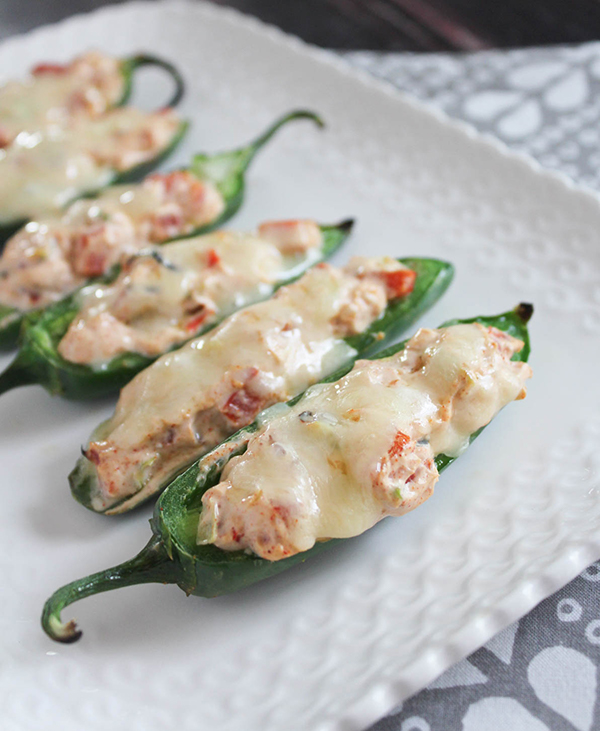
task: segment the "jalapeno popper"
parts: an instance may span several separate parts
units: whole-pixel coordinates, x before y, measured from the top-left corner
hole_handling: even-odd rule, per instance
[[[213,155],[197,154],[188,169],[165,174],[154,174],[138,185],[113,186],[98,197],[81,199],[73,203],[64,214],[33,220],[9,240],[0,259],[0,346],[9,347],[15,343],[23,313],[45,307],[65,297],[91,278],[106,274],[113,267],[150,244],[160,244],[177,238],[203,233],[225,222],[240,208],[244,193],[244,175],[254,156],[281,127],[294,120],[308,119],[322,126],[321,120],[311,111],[298,110],[281,117],[254,141],[241,148]]]
[[[239,311],[207,334],[162,357],[122,390],[114,416],[96,430],[70,478],[73,495],[88,508],[108,514],[125,512],[158,492],[172,477],[243,425],[249,424],[262,409],[293,396],[412,323],[447,288],[453,272],[450,265],[434,260],[355,257],[343,270],[322,263],[305,274],[299,280],[279,290],[272,299]]]
[[[65,64],[53,63],[39,63],[31,71],[30,77],[23,81],[11,81],[0,87],[0,148],[6,148],[14,143],[25,146],[35,143],[31,136],[46,132],[49,127],[67,127],[76,120],[96,118],[114,107],[123,105],[129,99],[135,70],[141,66],[154,65],[165,69],[175,82],[175,89],[171,98],[161,106],[176,106],[183,93],[183,81],[179,73],[170,63],[153,56],[142,54],[120,59],[95,51],[90,51],[74,58],[71,62]]]
[[[60,588],[45,605],[41,624],[50,637],[61,642],[73,642],[82,635],[73,621],[63,624],[59,615],[65,606],[89,595],[132,584],[154,582],[178,584],[186,593],[209,597],[228,593],[279,573],[340,539],[359,535],[385,517],[407,513],[431,496],[440,472],[465,451],[469,444],[507,403],[525,397],[525,382],[531,375],[526,322],[532,314],[531,305],[520,305],[515,311],[494,317],[451,322],[436,329],[420,330],[413,338],[379,355],[374,361],[360,360],[342,377],[317,386],[288,404],[265,411],[260,419],[205,456],[169,486],[157,503],[152,523],[153,535],[147,546],[132,560]]]
[[[72,398],[90,398],[117,390],[161,354],[210,329],[229,314],[249,304],[268,298],[279,286],[294,279],[312,265],[331,255],[346,239],[352,227],[352,220],[334,226],[320,226],[309,220],[267,222],[260,226],[257,234],[218,232],[147,249],[126,262],[117,276],[108,283],[90,284],[71,297],[24,321],[20,351],[15,360],[0,377],[0,393],[20,385],[39,383],[52,393]]]
[[[95,119],[78,121],[67,129],[54,128],[33,140],[31,146],[13,144],[5,150],[0,158],[0,231],[7,236],[28,220],[58,212],[74,199],[96,192],[114,183],[141,178],[167,157],[181,139],[187,127],[170,108],[155,112],[144,112],[129,106],[114,109]]]
[[[167,62],[151,56],[140,55],[121,60],[93,52],[78,57],[68,65],[40,64],[33,69],[32,77],[25,82],[11,82],[0,88],[0,242],[4,241],[29,219],[56,212],[75,198],[97,191],[115,182],[139,179],[162,161],[175,147],[186,131],[187,123],[178,119],[172,109],[182,98],[184,90],[183,80],[175,68]],[[134,69],[149,64],[161,66],[173,77],[176,87],[171,99],[157,111],[148,113],[131,108],[120,107],[129,97]]]

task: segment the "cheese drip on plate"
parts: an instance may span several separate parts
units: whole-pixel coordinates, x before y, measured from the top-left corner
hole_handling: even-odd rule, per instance
[[[207,334],[160,358],[123,389],[114,416],[97,430],[85,454],[95,468],[96,491],[93,508],[104,510],[133,494],[139,500],[157,490],[165,481],[241,427],[252,422],[260,411],[275,403],[287,400],[330,373],[357,354],[343,339],[363,331],[381,315],[390,299],[409,294],[414,283],[414,273],[391,258],[369,259],[357,257],[343,270],[324,264],[317,265],[294,283],[283,287],[268,301],[253,305],[233,315]]]
[[[332,384],[314,386],[297,404],[269,421],[249,441],[246,453],[228,461],[219,484],[205,492],[197,539],[200,544],[212,543],[225,550],[248,550],[267,560],[277,560],[310,549],[318,540],[357,536],[388,515],[402,515],[418,506],[431,495],[439,475],[434,460],[436,455],[458,456],[468,445],[472,434],[488,423],[507,402],[525,397],[524,381],[532,375],[528,364],[509,360],[524,344],[499,330],[476,324],[464,324],[437,330],[420,330],[400,353],[382,360],[359,361],[348,375]]]

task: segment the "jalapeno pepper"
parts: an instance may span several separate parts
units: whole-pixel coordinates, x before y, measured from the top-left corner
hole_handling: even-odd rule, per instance
[[[156,155],[142,163],[134,165],[126,170],[120,171],[114,170],[105,184],[94,190],[82,190],[69,198],[69,203],[78,198],[96,194],[109,185],[138,181],[166,160],[181,142],[189,127],[189,122],[181,119],[177,128],[166,145],[159,150]],[[4,215],[0,205],[0,246],[4,243],[28,222],[28,218],[24,218],[20,216],[12,217]]]
[[[158,356],[148,357],[135,352],[118,355],[100,369],[68,361],[59,354],[58,347],[69,327],[80,311],[77,293],[40,312],[32,313],[26,317],[23,326],[21,348],[15,360],[0,377],[0,393],[17,386],[38,383],[52,393],[74,399],[94,398],[119,389],[139,371],[151,363]],[[321,227],[322,237],[318,258],[307,258],[304,268],[333,254],[342,244],[350,233],[353,223],[350,219],[337,225]],[[273,285],[272,292],[296,278],[300,274],[298,265],[289,279],[282,280]],[[217,325],[217,320],[192,335],[199,337]],[[98,281],[110,282],[115,278],[116,273]]]
[[[167,243],[178,238],[186,238],[206,233],[218,227],[230,219],[239,209],[243,201],[245,189],[245,174],[255,156],[276,133],[290,122],[302,119],[309,119],[319,126],[323,127],[323,122],[315,113],[305,110],[295,110],[276,120],[263,134],[245,146],[233,150],[210,155],[201,153],[195,155],[189,167],[185,169],[201,181],[210,183],[215,186],[223,197],[225,205],[223,210],[216,219],[183,235],[168,239],[162,243]],[[25,311],[0,303],[0,349],[11,349],[16,343]]]
[[[353,362],[358,357],[367,356],[384,345],[386,341],[408,328],[422,314],[438,300],[450,284],[453,274],[453,268],[450,264],[432,259],[405,258],[399,260],[404,266],[416,273],[414,288],[410,294],[390,301],[380,318],[376,320],[362,333],[345,338],[344,342],[351,347],[346,358]],[[96,463],[84,453],[69,477],[72,493],[76,500],[89,509],[109,515],[119,514],[130,510],[156,495],[173,476],[173,468],[168,475],[154,484],[141,481],[137,491],[117,501],[109,502],[101,494]],[[176,471],[183,471],[202,452],[200,448],[192,454],[181,458],[176,464]],[[321,376],[326,376],[328,372],[323,372]]]
[[[148,357],[132,351],[116,356],[100,369],[68,361],[59,354],[58,347],[69,327],[80,311],[76,294],[39,313],[33,313],[25,318],[22,329],[20,350],[14,361],[0,376],[0,394],[15,387],[36,383],[43,386],[52,394],[72,399],[86,399],[99,397],[118,390],[140,371],[160,356]],[[322,240],[319,261],[328,258],[343,244],[352,229],[353,221],[347,220],[337,225],[321,226]],[[215,327],[219,322],[214,322],[192,335],[199,337]],[[299,276],[297,271],[292,278],[277,283],[273,288],[273,292]]]
[[[124,105],[129,101],[133,88],[135,72],[143,66],[155,66],[166,71],[174,83],[174,89],[170,98],[156,107],[175,107],[183,96],[185,85],[180,72],[170,62],[150,54],[139,54],[119,59],[92,53],[77,57],[71,64],[41,63],[32,68],[32,78],[23,84],[10,84],[0,89],[0,147],[10,146],[21,133],[32,134],[46,131],[48,125],[56,126],[70,120],[73,116],[90,118],[99,116],[109,110]],[[78,62],[88,66],[88,73],[81,75],[76,67]],[[104,61],[108,63],[107,68],[96,68],[90,76],[93,64]],[[36,96],[38,83],[42,85],[42,94]],[[56,88],[52,89],[52,79],[57,80]],[[65,111],[66,119],[59,113]],[[90,99],[90,90],[95,93]],[[71,77],[73,85],[68,85]]]
[[[217,482],[228,460],[244,451],[250,438],[269,418],[266,411],[261,422],[241,430],[208,454],[171,483],[157,503],[151,525],[153,534],[149,542],[136,557],[111,569],[97,573],[62,587],[46,602],[42,616],[42,627],[52,639],[66,643],[78,640],[81,634],[73,620],[63,625],[60,615],[64,608],[77,600],[109,590],[142,583],[175,583],[188,594],[211,597],[230,593],[277,574],[308,559],[326,548],[335,545],[340,539],[317,543],[309,550],[278,561],[271,561],[240,551],[224,551],[213,545],[196,545],[196,532],[204,493]],[[515,310],[493,317],[483,317],[446,322],[442,327],[456,324],[477,322],[500,329],[524,341],[524,348],[513,356],[513,360],[526,361],[530,351],[527,323],[533,311],[532,305],[521,304]],[[436,457],[436,465],[439,472],[447,468],[455,459],[442,454]],[[406,341],[378,354],[377,359],[395,354],[404,348]],[[332,383],[350,370],[349,366],[325,380]],[[482,429],[471,435],[471,441],[478,436]],[[288,403],[295,404],[301,396]]]
[[[160,109],[168,109],[173,108],[179,104],[185,92],[185,83],[179,71],[169,62],[154,56],[146,54],[139,54],[124,59],[120,62],[119,67],[123,82],[123,90],[121,95],[115,103],[108,105],[107,111],[123,106],[130,98],[133,87],[133,80],[136,70],[144,66],[156,66],[166,70],[173,80],[176,87],[166,104],[161,105]],[[135,164],[122,171],[114,170],[110,180],[102,184],[101,189],[108,185],[138,180],[146,175],[168,157],[182,139],[189,126],[187,121],[181,121],[167,143],[151,158],[139,164]],[[12,219],[10,215],[2,215],[2,209],[0,205],[0,243],[4,242],[27,222],[18,215]],[[70,200],[83,195],[89,195],[93,192],[88,189],[70,196]]]

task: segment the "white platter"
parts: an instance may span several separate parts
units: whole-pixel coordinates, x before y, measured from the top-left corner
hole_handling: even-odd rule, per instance
[[[65,59],[91,46],[124,55],[142,49],[169,57],[183,69],[190,86],[183,110],[195,121],[189,138],[168,165],[184,164],[194,150],[227,148],[251,137],[281,112],[299,106],[317,109],[329,123],[324,133],[302,124],[284,131],[253,167],[246,205],[233,224],[248,229],[264,218],[305,215],[329,221],[355,215],[360,223],[340,262],[353,253],[441,256],[455,263],[458,274],[446,297],[422,321],[432,326],[449,317],[500,312],[522,300],[536,303],[531,327],[534,377],[527,400],[508,407],[442,479],[432,500],[406,518],[386,521],[366,535],[276,579],[233,596],[212,600],[185,597],[176,587],[149,585],[101,595],[68,609],[84,631],[84,639],[72,646],[54,645],[40,630],[39,617],[44,600],[61,584],[130,557],[147,541],[149,508],[119,520],[89,514],[71,499],[65,479],[92,427],[111,412],[111,402],[88,405],[56,401],[36,387],[3,395],[0,404],[1,499],[0,548],[0,698],[2,731],[200,731],[352,731],[364,728],[600,557],[600,390],[597,373],[600,356],[600,207],[597,197],[486,140],[296,41],[243,16],[207,5],[176,3],[132,3],[81,16],[0,45],[1,80],[19,75],[36,60]]]

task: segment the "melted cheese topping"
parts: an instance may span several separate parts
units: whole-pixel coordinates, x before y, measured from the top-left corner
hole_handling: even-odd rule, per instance
[[[276,244],[249,234],[220,232],[164,245],[131,260],[116,280],[110,285],[93,285],[83,288],[78,298],[82,313],[74,320],[59,346],[59,353],[68,360],[101,368],[110,359],[123,352],[139,352],[148,356],[158,355],[176,344],[189,339],[199,330],[241,308],[270,296],[278,282],[292,277],[318,259],[321,247],[314,245],[302,254],[283,256]]]
[[[123,389],[114,416],[96,431],[86,452],[87,459],[95,466],[97,490],[93,498],[95,509],[103,510],[131,495],[136,502],[153,493],[164,481],[242,426],[250,423],[263,408],[290,398],[333,371],[357,353],[343,339],[367,327],[365,318],[338,317],[354,301],[359,311],[370,312],[369,324],[378,318],[386,304],[385,283],[376,278],[369,281],[322,263],[306,273],[296,282],[280,289],[272,299],[249,307],[233,315],[211,332],[160,358]],[[377,291],[381,294],[374,305],[373,298]],[[390,262],[384,257],[382,266]],[[396,269],[405,269],[396,262]]]
[[[202,406],[211,387],[221,381],[225,373],[249,367],[258,369],[283,397],[299,392],[306,385],[319,379],[322,372],[332,370],[355,352],[341,340],[334,337],[331,319],[344,295],[344,280],[339,271],[327,266],[310,270],[296,283],[281,289],[274,298],[234,314],[215,330],[175,351],[162,357],[150,368],[143,371],[123,390],[111,423],[111,440],[125,447],[137,445],[145,439],[157,417],[164,423],[177,423],[183,414],[193,412]]]
[[[151,160],[167,147],[179,129],[179,121],[172,110],[148,113],[130,107],[115,109],[94,120],[80,120],[67,130],[59,127],[31,135],[23,145],[14,145],[0,152],[0,223],[35,217],[59,210],[74,198],[106,186],[111,182],[115,174]]]
[[[8,241],[0,260],[0,303],[25,311],[48,305],[73,291],[88,279],[108,272],[113,265],[122,262],[151,243],[164,241],[190,232],[197,228],[214,222],[223,212],[225,205],[222,195],[212,184],[183,171],[151,175],[140,184],[112,186],[98,197],[75,200],[63,215],[29,223]]]
[[[120,60],[95,52],[89,52],[75,59],[68,66],[48,65],[43,64],[35,68],[31,77],[22,82],[9,82],[0,88],[0,147],[5,147],[14,142],[18,145],[26,145],[32,134],[45,131],[49,126],[64,126],[77,117],[94,117],[104,112],[124,95],[125,85]]]
[[[532,374],[529,365],[509,360],[524,344],[499,331],[474,324],[418,332],[403,352],[384,360],[358,362],[352,372],[336,383],[312,387],[299,403],[269,421],[250,439],[246,453],[229,461],[222,473],[221,483],[205,492],[197,542],[212,543],[226,550],[247,549],[266,559],[277,560],[312,547],[316,541],[359,535],[387,515],[399,515],[415,508],[431,495],[438,476],[433,457],[439,454],[458,456],[468,445],[472,434],[488,423],[504,405],[525,395],[524,382]]]

